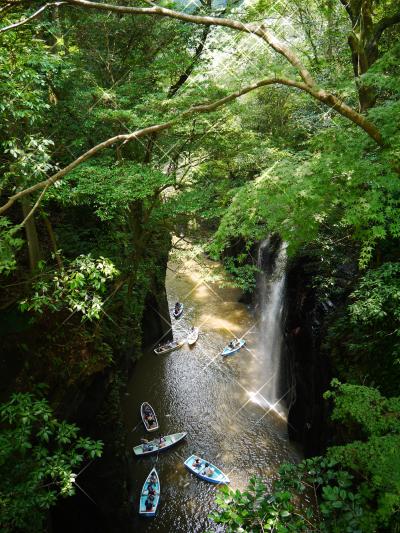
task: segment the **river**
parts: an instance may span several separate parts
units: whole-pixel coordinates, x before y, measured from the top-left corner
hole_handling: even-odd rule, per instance
[[[134,459],[132,477],[135,481],[132,496],[132,504],[137,511],[141,487],[149,471],[155,464],[160,476],[161,498],[156,518],[150,519],[136,518],[132,526],[135,532],[190,533],[223,530],[207,518],[214,505],[214,496],[218,488],[196,478],[185,469],[183,461],[194,452],[217,465],[231,478],[231,488],[244,489],[250,477],[256,475],[270,483],[281,462],[298,460],[298,452],[288,441],[285,419],[266,402],[262,394],[271,377],[268,373],[270,367],[260,346],[260,333],[256,318],[250,308],[239,301],[241,294],[238,289],[224,287],[223,283],[206,282],[204,268],[189,258],[184,264],[169,264],[166,283],[170,309],[176,300],[182,301],[186,307],[182,318],[173,322],[174,339],[184,338],[192,323],[200,328],[200,335],[196,345],[190,348],[186,345],[181,349],[166,355],[158,356],[151,352],[146,353],[137,363],[126,395],[126,424],[131,429],[129,445],[136,445],[145,434],[139,415],[141,401],[149,401],[155,408],[163,434],[187,431],[187,440],[161,455]],[[219,354],[222,348],[234,336],[246,338],[247,346],[234,356],[223,359]]]

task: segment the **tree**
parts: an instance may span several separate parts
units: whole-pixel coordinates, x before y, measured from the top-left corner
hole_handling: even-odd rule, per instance
[[[75,491],[74,482],[77,468],[88,458],[94,459],[101,456],[103,443],[79,436],[78,426],[56,419],[47,401],[28,393],[15,393],[8,402],[0,406],[0,418],[2,426],[0,434],[0,470],[1,474],[0,495],[0,524],[3,531],[8,532],[17,530],[35,532],[43,531],[47,510],[54,505],[59,498],[72,495]]]
[[[351,30],[348,37],[348,43],[351,50],[353,68],[358,90],[360,106],[361,111],[365,111],[374,106],[378,95],[375,87],[367,83],[363,80],[363,75],[367,73],[371,66],[378,60],[381,55],[381,43],[384,33],[392,27],[400,22],[400,12],[397,2],[390,1],[380,2],[373,0],[362,1],[358,0],[341,0],[351,22]]]

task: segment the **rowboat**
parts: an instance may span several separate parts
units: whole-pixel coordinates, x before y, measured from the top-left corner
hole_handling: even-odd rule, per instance
[[[185,431],[180,433],[172,434],[163,437],[164,442],[160,443],[158,438],[143,444],[133,447],[134,454],[137,456],[144,456],[164,451],[183,440],[187,434]]]
[[[197,340],[199,335],[199,328],[195,327],[191,329],[191,331],[187,338],[187,342],[190,346],[196,343]]]
[[[225,347],[221,353],[222,356],[228,356],[233,354],[240,350],[245,344],[247,342],[243,339],[239,339],[238,343],[232,348],[229,344],[226,346]]]
[[[184,309],[184,305],[181,303],[179,303],[178,307],[175,309],[174,307],[173,315],[175,319],[179,318],[182,314]]]
[[[184,343],[184,341],[168,341],[168,342],[162,345],[157,346],[154,350],[154,351],[157,355],[166,354],[171,352],[182,347]]]
[[[159,424],[154,410],[152,406],[148,402],[144,402],[141,406],[140,411],[143,422],[145,427],[148,432],[151,432],[159,429]],[[153,422],[150,421],[153,420]]]
[[[158,474],[155,468],[153,468],[147,477],[142,489],[140,499],[139,510],[139,514],[144,516],[151,517],[155,516],[160,497],[160,483]],[[153,495],[149,494],[149,487],[151,493],[153,488],[155,492]]]
[[[198,477],[206,481],[216,484],[226,484],[230,482],[229,478],[218,468],[214,465],[195,455],[191,455],[184,463],[187,468]],[[199,462],[195,463],[196,459]]]

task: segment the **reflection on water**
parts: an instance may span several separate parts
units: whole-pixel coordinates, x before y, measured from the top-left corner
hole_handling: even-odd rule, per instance
[[[130,444],[137,444],[145,434],[139,415],[141,401],[149,401],[156,410],[162,434],[188,431],[187,440],[163,454],[134,460],[132,505],[137,509],[142,482],[155,464],[160,476],[161,497],[157,518],[144,520],[137,517],[132,525],[132,531],[149,532],[202,532],[206,530],[223,531],[206,517],[212,508],[217,487],[200,480],[186,470],[182,462],[191,454],[196,453],[220,467],[231,478],[231,488],[244,489],[250,476],[257,475],[270,482],[280,463],[297,458],[297,453],[287,440],[286,422],[265,402],[261,391],[271,376],[265,375],[262,355],[257,348],[258,335],[254,317],[246,306],[238,302],[240,295],[238,290],[220,287],[204,282],[198,269],[186,268],[184,272],[176,274],[168,270],[167,285],[170,307],[178,300],[185,304],[184,316],[173,323],[175,339],[185,337],[192,324],[200,327],[200,335],[196,345],[190,348],[186,345],[181,349],[166,355],[157,356],[150,351],[137,363],[129,387],[126,403],[126,423],[132,428]],[[235,356],[222,358],[219,353],[232,336],[245,337],[248,345]]]

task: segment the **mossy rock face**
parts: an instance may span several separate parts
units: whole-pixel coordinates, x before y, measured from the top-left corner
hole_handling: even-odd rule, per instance
[[[302,443],[305,457],[309,457],[323,452],[329,439],[329,433],[328,412],[322,396],[329,386],[332,375],[330,362],[328,358],[321,356],[321,343],[335,303],[328,304],[320,300],[317,291],[313,285],[313,277],[318,274],[318,265],[315,260],[306,256],[300,257],[290,262],[287,277],[287,298],[286,305],[285,338],[287,349],[286,372],[289,385],[295,383],[288,417],[288,430],[290,439]]]
[[[53,529],[60,532],[96,530],[106,532],[119,531],[124,532],[129,530],[128,526],[132,511],[129,501],[130,472],[132,457],[128,452],[126,444],[126,429],[124,425],[121,398],[126,388],[127,372],[115,370],[98,377],[82,396],[78,391],[69,396],[70,405],[74,405],[74,412],[70,412],[70,416],[77,422],[86,434],[95,435],[104,442],[103,456],[90,465],[84,473],[80,482],[96,504],[80,492],[73,498],[60,501],[52,512]]]

